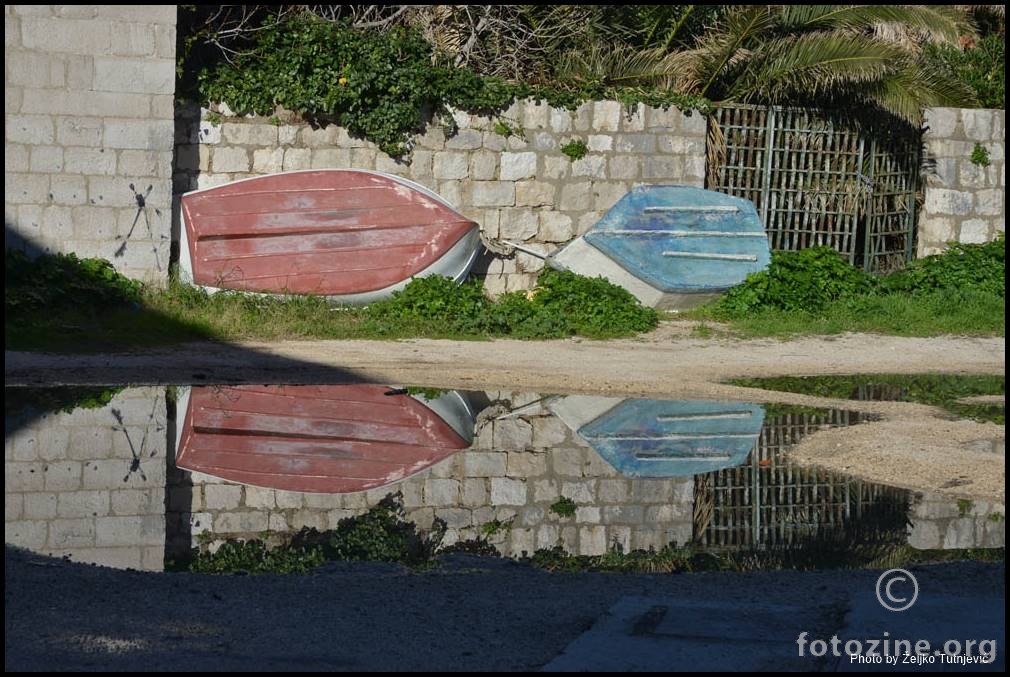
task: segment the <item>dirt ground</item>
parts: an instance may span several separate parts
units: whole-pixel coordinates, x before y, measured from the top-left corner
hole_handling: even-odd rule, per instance
[[[1005,426],[954,420],[934,407],[900,402],[855,402],[744,388],[724,383],[735,377],[831,374],[892,373],[1005,374],[1005,339],[944,337],[926,339],[851,334],[834,337],[747,340],[693,337],[689,322],[666,322],[655,332],[633,339],[598,341],[579,339],[545,342],[501,340],[482,342],[423,340],[396,341],[292,341],[280,343],[189,344],[173,348],[113,354],[67,356],[10,352],[5,353],[5,385],[59,384],[264,383],[338,383],[362,381],[482,390],[493,389],[547,393],[579,393],[695,399],[726,399],[854,409],[881,414],[884,420],[849,428],[822,431],[807,437],[793,450],[794,459],[896,486],[1002,503],[1005,495]]]

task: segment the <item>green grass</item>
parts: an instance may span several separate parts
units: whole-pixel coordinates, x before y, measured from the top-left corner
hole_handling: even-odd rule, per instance
[[[723,323],[731,334],[741,337],[778,337],[785,338],[802,335],[835,335],[849,332],[872,333],[900,336],[928,337],[946,335],[975,336],[1005,336],[1005,302],[1002,296],[980,291],[938,290],[911,294],[868,295],[833,301],[814,311],[761,308],[739,317],[729,318],[709,306],[682,313],[681,318]],[[713,331],[705,325],[707,333]]]

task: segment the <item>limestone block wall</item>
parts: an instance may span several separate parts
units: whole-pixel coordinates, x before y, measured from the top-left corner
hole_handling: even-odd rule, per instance
[[[177,158],[175,176],[175,193],[280,171],[322,168],[348,168],[377,170],[407,177],[432,189],[480,225],[489,237],[517,241],[547,255],[589,228],[636,183],[671,183],[704,186],[706,117],[696,112],[688,116],[676,109],[664,110],[639,105],[629,110],[616,101],[586,103],[573,112],[526,100],[515,104],[498,117],[489,118],[458,112],[443,126],[434,124],[413,140],[413,151],[400,163],[379,150],[373,143],[350,137],[345,129],[334,125],[317,129],[284,116],[244,118],[231,115],[225,106],[216,111],[180,107],[176,122]],[[477,269],[490,293],[531,288],[544,262],[535,256],[522,254],[508,258],[486,256]],[[571,141],[583,141],[588,151],[584,157],[572,161],[560,148]]]
[[[171,186],[175,69],[176,7],[172,5],[5,5],[5,245],[23,248],[30,252],[67,252],[110,259],[120,271],[138,279],[167,280],[171,227]],[[147,208],[138,212],[138,195]]]
[[[999,110],[942,108],[933,108],[926,111],[926,130],[923,137],[924,149],[924,203],[920,211],[918,225],[918,257],[926,256],[944,250],[948,242],[979,243],[990,241],[1005,230],[1005,111]],[[972,162],[971,158],[977,143],[989,154],[989,166],[983,166]]]
[[[997,503],[965,500],[955,501],[948,497],[927,494],[920,496],[913,502],[909,517],[911,524],[908,543],[918,549],[996,548],[1005,545],[1005,506]]]
[[[166,413],[164,388],[133,388],[119,392],[106,407],[76,410],[71,413],[50,413],[5,436],[5,542],[54,556],[70,555],[74,561],[158,571],[163,570],[165,546]]]
[[[342,495],[309,494],[241,486],[198,473],[172,473],[168,485],[168,525],[170,548],[177,553],[195,545],[202,531],[211,531],[215,538],[260,538],[262,531],[290,532],[306,526],[321,529],[335,528],[341,519],[362,514],[391,492],[401,491],[408,519],[427,529],[437,517],[447,523],[446,544],[486,535],[482,528],[496,521],[507,525],[488,538],[503,554],[515,556],[562,544],[569,553],[599,555],[618,544],[625,550],[663,546],[670,542],[686,543],[691,540],[694,493],[693,478],[659,479],[629,479],[622,476],[594,451],[575,440],[569,427],[542,407],[532,406],[520,417],[492,421],[481,428],[472,448],[459,453],[406,480],[381,489]],[[490,392],[489,398],[517,407],[536,400],[536,396],[519,393]],[[562,495],[576,502],[575,515],[565,518],[549,509]]]

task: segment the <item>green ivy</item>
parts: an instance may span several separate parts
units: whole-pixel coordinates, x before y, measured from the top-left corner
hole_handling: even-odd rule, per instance
[[[613,97],[629,103],[641,101],[655,106],[709,109],[707,100],[651,90],[570,90],[508,83],[497,78],[481,77],[466,68],[454,68],[448,56],[436,53],[418,32],[401,27],[385,32],[372,32],[302,14],[282,21],[271,18],[256,32],[253,46],[226,62],[202,69],[197,76],[198,95],[206,102],[223,102],[239,114],[271,115],[279,105],[315,120],[340,124],[355,136],[372,140],[385,152],[396,158],[408,153],[411,135],[421,131],[433,114],[444,113],[449,106],[476,113],[491,114],[502,110],[517,99],[530,98],[571,109],[588,99]]]
[[[974,165],[982,167],[988,167],[991,163],[990,155],[986,147],[976,141],[969,159]]]
[[[576,161],[583,158],[587,154],[588,150],[587,144],[582,139],[575,139],[561,146],[561,152],[571,160]]]
[[[458,285],[448,278],[434,276],[414,279],[400,292],[367,308],[364,315],[380,330],[383,326],[402,327],[405,323],[437,328],[449,334],[512,336],[519,338],[556,338],[575,335],[597,338],[625,336],[654,329],[658,323],[658,315],[654,309],[641,306],[629,292],[601,278],[589,278],[569,272],[547,269],[540,275],[537,288],[530,293],[516,292],[504,294],[494,303],[485,296],[479,279]]]
[[[945,70],[974,89],[979,103],[983,108],[1004,109],[1005,101],[1005,36],[995,33],[984,37],[976,46],[963,50],[958,46],[927,43],[924,48],[923,54],[929,68]]]
[[[570,517],[574,515],[576,511],[576,503],[570,498],[562,496],[554,503],[549,507],[550,511],[562,517]]]

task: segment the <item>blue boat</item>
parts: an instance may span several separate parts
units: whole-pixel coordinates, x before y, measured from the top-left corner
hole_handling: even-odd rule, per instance
[[[549,259],[550,265],[589,276],[601,276],[627,289],[645,305],[665,309],[684,309],[706,302],[726,290],[744,281],[748,274],[763,270],[771,262],[768,238],[754,205],[750,201],[721,193],[688,186],[670,185],[640,185],[624,196],[583,236],[575,240]]]
[[[552,404],[551,410],[575,430],[582,439],[624,476],[635,478],[686,477],[742,465],[757,444],[764,420],[764,410],[761,405],[741,402],[635,399],[620,400],[575,396]]]

